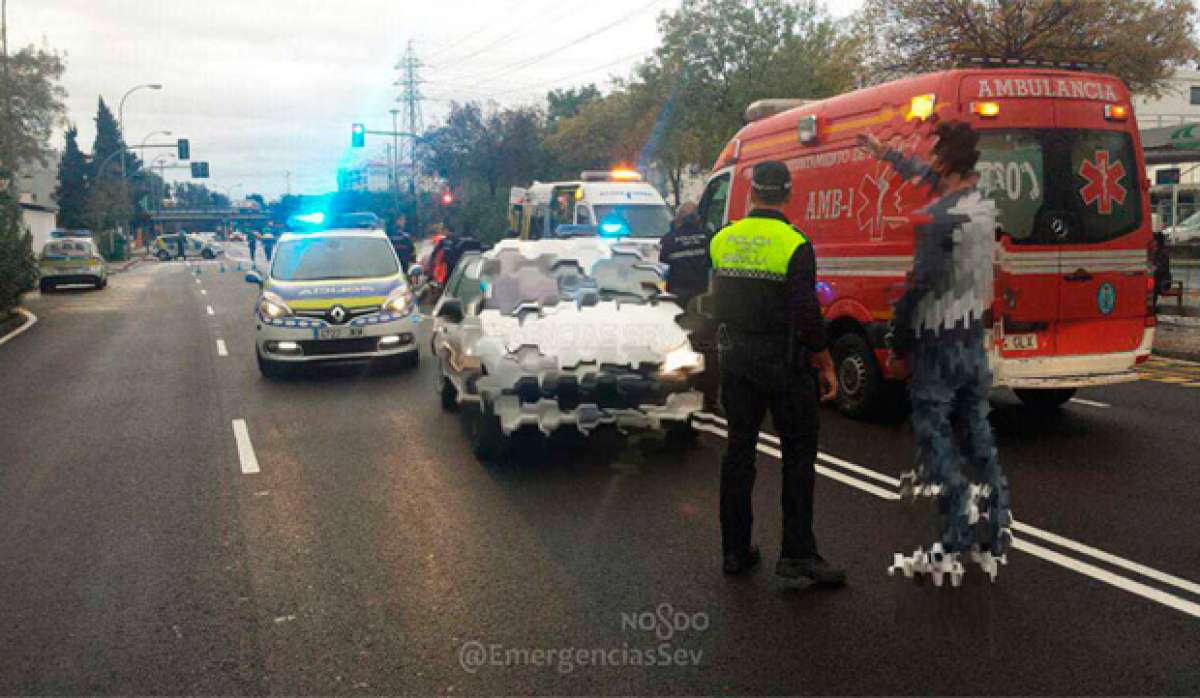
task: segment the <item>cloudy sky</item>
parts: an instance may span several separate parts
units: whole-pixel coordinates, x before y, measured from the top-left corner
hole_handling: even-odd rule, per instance
[[[150,143],[190,137],[193,159],[211,162],[212,186],[238,195],[255,192],[277,197],[290,185],[292,193],[321,193],[335,188],[337,167],[363,155],[348,148],[350,123],[365,122],[368,128],[388,129],[398,93],[396,65],[410,40],[423,64],[424,124],[434,124],[445,114],[449,100],[492,99],[503,104],[534,103],[550,89],[622,76],[657,45],[656,16],[679,5],[677,0],[340,0],[8,0],[9,39],[12,45],[44,44],[67,55],[68,119],[79,127],[82,148],[91,150],[97,97],[102,95],[114,110],[126,90],[142,83],[163,83],[162,91],[139,90],[126,100],[124,116],[127,143],[138,143],[157,130],[170,130],[173,136],[156,136]],[[832,14],[845,17],[862,0],[828,0]],[[384,138],[368,139],[367,155],[384,152]]]

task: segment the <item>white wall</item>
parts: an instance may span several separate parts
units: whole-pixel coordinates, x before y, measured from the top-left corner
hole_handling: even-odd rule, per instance
[[[50,233],[56,226],[56,214],[51,211],[23,207],[22,218],[24,226],[28,228],[32,234],[32,249],[35,255],[40,253],[43,246],[50,238]]]

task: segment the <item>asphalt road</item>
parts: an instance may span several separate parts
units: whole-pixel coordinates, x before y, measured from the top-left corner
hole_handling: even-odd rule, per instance
[[[26,299],[40,322],[0,351],[0,693],[548,693],[1131,694],[1200,692],[1200,513],[1196,508],[1200,372],[1186,364],[1157,362],[1140,383],[1086,391],[1057,415],[1033,416],[1004,394],[997,397],[993,419],[1012,486],[1019,544],[994,586],[973,569],[962,589],[940,589],[886,576],[892,554],[931,540],[931,508],[894,502],[895,477],[909,466],[911,441],[907,422],[859,423],[824,410],[816,533],[825,556],[849,568],[850,585],[836,592],[779,581],[770,573],[779,547],[778,463],[764,453],[756,493],[756,533],[769,563],[751,577],[730,580],[720,573],[716,509],[721,424],[710,421],[698,446],[683,453],[600,440],[583,449],[552,444],[518,461],[487,467],[472,458],[457,418],[438,409],[427,352],[418,370],[396,373],[327,370],[293,382],[266,382],[255,369],[250,312],[256,292],[229,261],[222,264],[144,263],[114,277],[105,292],[71,291]],[[243,419],[259,472],[251,474],[235,439],[234,421]]]

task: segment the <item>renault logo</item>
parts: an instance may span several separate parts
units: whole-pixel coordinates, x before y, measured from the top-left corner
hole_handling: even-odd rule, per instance
[[[334,305],[329,311],[329,318],[336,324],[340,324],[345,321],[347,314],[346,310],[341,305]]]

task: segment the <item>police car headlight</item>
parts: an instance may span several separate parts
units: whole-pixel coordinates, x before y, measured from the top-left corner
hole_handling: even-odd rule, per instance
[[[659,370],[660,375],[667,376],[680,376],[704,371],[704,359],[703,355],[693,351],[686,344],[667,353]]]
[[[283,317],[292,315],[294,313],[284,300],[272,292],[264,292],[260,298],[258,308],[261,315],[266,318],[271,319],[278,319]]]
[[[402,316],[409,314],[413,308],[413,296],[410,289],[406,287],[401,290],[392,293],[385,301],[382,305],[382,311]]]

